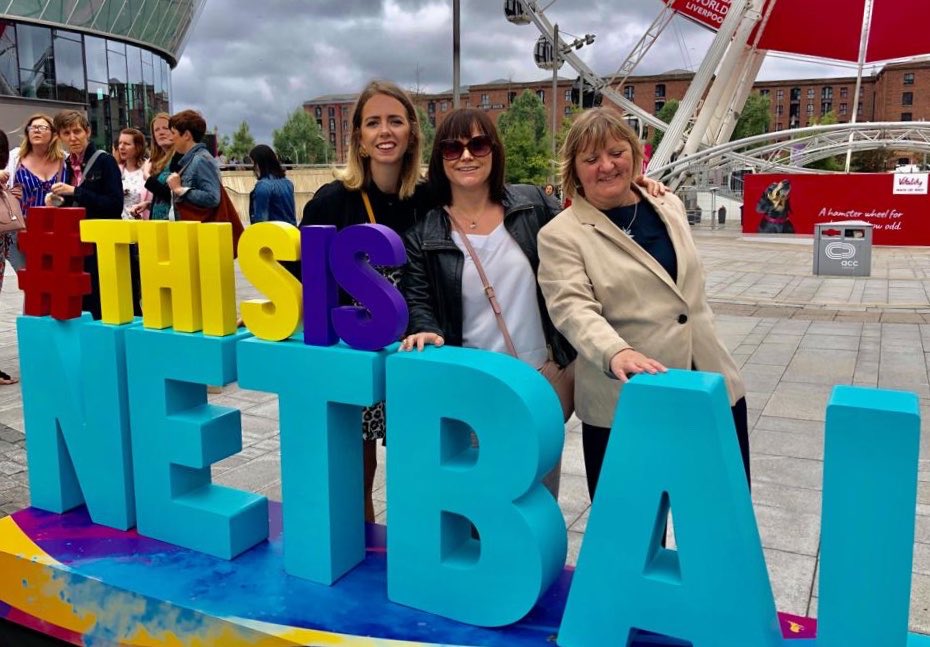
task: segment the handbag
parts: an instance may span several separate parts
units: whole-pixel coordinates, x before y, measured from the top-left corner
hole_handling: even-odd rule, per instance
[[[213,222],[227,222],[232,225],[233,257],[236,258],[239,239],[244,231],[244,226],[234,205],[231,200],[225,187],[221,183],[220,188],[220,203],[215,207],[201,207],[183,200],[179,201],[172,195],[172,204],[176,220],[202,222],[206,223]],[[178,173],[183,174],[187,165]]]
[[[25,222],[19,200],[5,187],[0,187],[0,233],[18,232],[25,229]]]
[[[550,358],[539,368],[539,372],[547,379],[558,397],[563,413],[563,421],[567,421],[574,411],[574,361],[563,367]],[[493,287],[490,283],[478,256],[465,233],[450,214],[449,220],[456,231],[460,236],[476,268],[505,343],[508,353],[515,357],[519,357],[509,332]]]

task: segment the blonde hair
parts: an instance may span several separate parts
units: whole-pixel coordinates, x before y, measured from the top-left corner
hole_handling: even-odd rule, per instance
[[[362,122],[362,115],[365,104],[375,95],[384,95],[395,99],[401,103],[406,111],[410,129],[409,141],[403,158],[398,195],[402,199],[412,196],[416,186],[420,179],[421,135],[418,117],[413,103],[407,93],[395,84],[387,81],[375,80],[367,84],[360,94],[353,111],[348,156],[346,169],[337,176],[348,190],[360,190],[370,182],[370,162],[367,156],[363,156],[360,141]]]
[[[560,176],[564,195],[570,197],[584,194],[575,166],[575,160],[578,155],[587,151],[602,149],[611,142],[617,140],[629,143],[632,151],[632,176],[636,177],[641,174],[643,155],[642,147],[637,135],[617,112],[609,108],[599,107],[586,110],[579,115],[573,123],[565,139],[560,154]]]
[[[54,119],[46,114],[42,113],[35,113],[28,118],[24,124],[23,129],[23,139],[19,147],[19,159],[22,160],[28,155],[34,151],[28,135],[28,129],[35,120],[43,119],[49,127],[52,135],[45,157],[47,161],[51,161],[60,162],[64,160],[65,154],[60,145],[58,134],[54,123]]]
[[[158,176],[173,156],[174,152],[173,146],[167,151],[161,148],[157,143],[154,130],[154,121],[161,119],[170,122],[170,115],[165,112],[160,112],[155,115],[150,123],[151,142],[149,159],[150,163],[150,176]]]

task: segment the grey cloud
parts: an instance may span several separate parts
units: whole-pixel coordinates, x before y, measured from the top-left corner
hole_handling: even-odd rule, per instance
[[[429,92],[447,90],[452,85],[451,1],[445,0],[267,0],[259,3],[243,0],[208,0],[173,76],[173,108],[193,107],[202,111],[210,125],[229,135],[245,119],[258,141],[270,142],[271,132],[305,101],[321,94],[356,92],[369,78],[390,78],[406,88]],[[534,26],[514,26],[504,19],[502,0],[462,0],[461,65],[462,83],[468,85],[505,77],[519,81],[543,79],[548,74],[536,68],[532,58],[533,46],[539,34]],[[546,12],[551,21],[558,21],[563,32],[597,34],[596,43],[578,52],[599,74],[611,75],[661,9],[660,0],[560,0]],[[711,39],[710,33],[678,17],[640,65],[636,73],[652,73],[699,64]],[[796,69],[775,61],[765,66],[767,76],[780,69]],[[564,66],[562,76],[574,76],[574,71]]]

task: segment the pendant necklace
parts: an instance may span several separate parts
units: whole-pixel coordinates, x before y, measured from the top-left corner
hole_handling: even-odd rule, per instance
[[[635,204],[634,209],[633,216],[628,226],[624,227],[621,226],[622,231],[632,239],[635,239],[635,236],[630,232],[636,219],[638,214],[638,210],[639,200]]]

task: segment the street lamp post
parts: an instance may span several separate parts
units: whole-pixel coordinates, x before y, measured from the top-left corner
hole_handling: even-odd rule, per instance
[[[548,36],[543,34],[537,42],[536,49],[534,56],[537,66],[543,69],[552,69],[551,112],[551,153],[554,161],[557,156],[557,133],[559,125],[558,112],[558,71],[564,62],[563,55],[574,49],[579,49],[585,45],[594,43],[595,35],[586,33],[584,37],[575,38],[571,43],[562,44],[559,35],[559,27],[557,23],[553,25],[551,44],[547,42]],[[553,173],[548,176],[554,182]]]
[[[557,159],[557,138],[558,122],[557,107],[558,103],[557,99],[558,87],[558,72],[562,64],[558,22],[553,25],[553,55],[554,59],[553,64],[552,92],[551,109],[551,152],[553,161]],[[553,166],[550,176],[551,183],[555,186],[555,171]]]
[[[459,109],[461,100],[460,79],[460,0],[453,0],[453,109]]]

